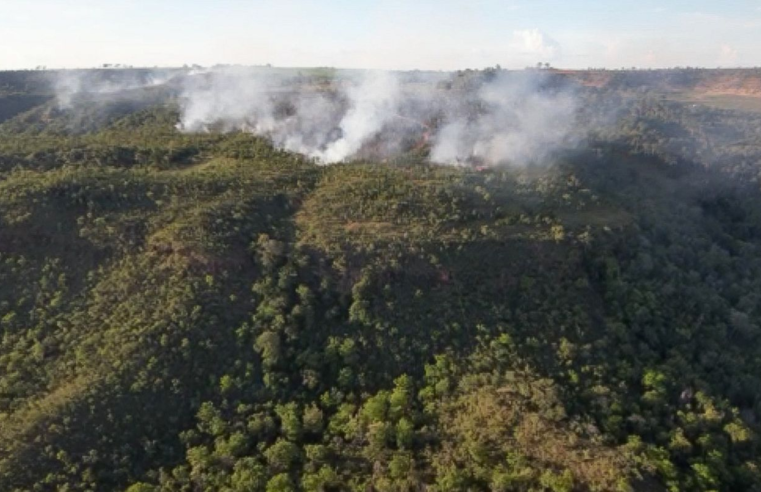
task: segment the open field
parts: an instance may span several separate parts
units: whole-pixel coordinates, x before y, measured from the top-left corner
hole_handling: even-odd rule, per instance
[[[699,104],[718,109],[749,112],[757,113],[761,113],[761,95],[714,94],[697,92],[670,93],[663,94],[664,98],[689,104]]]

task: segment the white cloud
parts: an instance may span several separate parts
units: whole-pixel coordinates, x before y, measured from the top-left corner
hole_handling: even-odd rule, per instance
[[[721,45],[719,56],[719,60],[721,64],[732,64],[737,62],[738,58],[738,50],[727,44]]]
[[[513,32],[513,37],[511,47],[516,50],[519,54],[525,55],[529,55],[542,60],[557,60],[561,55],[561,47],[559,43],[538,29],[529,29],[527,30],[518,30]]]
[[[693,29],[703,29],[701,28],[711,29],[711,33],[721,29],[733,31],[742,30],[756,30],[761,27],[761,19],[757,16],[720,15],[701,12],[691,12],[680,15],[682,22]]]

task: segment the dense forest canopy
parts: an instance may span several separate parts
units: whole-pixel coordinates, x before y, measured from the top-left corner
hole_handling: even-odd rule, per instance
[[[289,83],[265,102],[274,123],[263,135],[246,118],[208,123],[189,132],[187,80],[193,70],[65,72],[0,72],[0,491],[132,491],[479,491],[761,491],[761,113],[754,111],[756,71],[563,72],[545,69],[527,97],[533,105],[497,104],[485,90],[495,80],[538,76],[495,69],[449,73],[403,72],[398,93],[413,103],[389,117],[349,157],[331,165],[289,149],[291,130],[309,131],[312,149],[349,137],[350,130],[307,126],[293,115],[304,114],[300,93],[320,102],[324,115],[352,115],[352,92],[338,89],[360,75],[329,70],[271,70]],[[432,156],[454,114],[475,129],[499,131],[505,120],[491,117],[494,108],[526,115],[563,104],[574,124],[552,127],[559,138],[541,141],[548,151],[526,163],[518,152],[495,164],[474,152],[452,165],[435,164]],[[519,128],[518,136],[531,139],[557,124],[544,117],[539,128]],[[476,150],[482,142],[470,132],[457,135]]]

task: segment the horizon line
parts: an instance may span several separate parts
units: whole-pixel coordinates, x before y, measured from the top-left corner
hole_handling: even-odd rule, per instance
[[[176,65],[158,65],[150,66],[109,63],[98,66],[80,67],[49,67],[45,65],[23,68],[0,68],[0,72],[39,72],[70,71],[103,70],[184,70],[226,68],[230,67],[293,70],[321,70],[354,71],[399,72],[405,73],[416,72],[451,73],[467,71],[483,71],[491,69],[512,72],[526,71],[531,70],[553,72],[600,72],[604,71],[619,72],[645,72],[687,70],[761,70],[761,65],[715,66],[716,67],[704,66],[677,65],[670,67],[597,67],[577,68],[549,66],[550,67],[527,66],[520,68],[506,68],[498,64],[478,68],[470,67],[451,69],[433,69],[419,68],[403,69],[347,67],[318,65],[310,66],[293,66],[265,64],[218,63],[211,65],[190,64]]]

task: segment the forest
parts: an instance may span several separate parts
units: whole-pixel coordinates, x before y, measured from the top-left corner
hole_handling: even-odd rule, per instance
[[[451,166],[431,161],[434,135],[452,106],[430,102],[421,123],[399,114],[350,158],[328,165],[244,127],[209,126],[201,131],[183,131],[183,70],[164,71],[160,81],[145,71],[123,69],[88,71],[86,83],[110,88],[97,93],[69,92],[72,102],[64,105],[51,71],[0,72],[0,491],[244,492],[329,491],[761,491],[761,112],[719,107],[683,97],[711,78],[711,71],[619,72],[604,74],[568,74],[547,69],[540,91],[573,90],[577,123],[563,133],[562,143],[533,162],[490,164],[477,155]],[[427,91],[425,101],[466,98],[493,78],[518,76],[498,68],[440,74],[406,73],[401,91]],[[297,71],[293,90],[329,93],[344,75],[323,69]],[[377,139],[402,133],[392,155]],[[278,99],[273,105],[285,119],[295,111]],[[476,100],[466,111],[487,111]],[[341,107],[352,103],[330,96]]]

